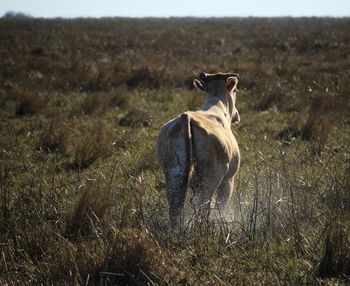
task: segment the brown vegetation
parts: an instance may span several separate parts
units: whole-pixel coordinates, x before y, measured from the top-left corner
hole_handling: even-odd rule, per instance
[[[188,282],[188,278],[184,278],[185,271],[180,271],[170,257],[147,232],[147,231],[135,229],[125,229],[116,233],[116,236],[112,246],[112,250],[107,259],[105,267],[106,271],[120,274],[110,277],[107,281],[110,283],[115,283],[123,285],[136,285],[140,284],[144,285],[158,283],[170,283],[175,284]]]
[[[39,112],[43,107],[45,102],[41,94],[37,92],[33,91],[23,91],[17,94],[17,99],[16,114],[21,115],[32,115]]]
[[[103,218],[106,212],[111,206],[108,196],[100,186],[98,180],[94,179],[88,181],[87,186],[83,186],[78,190],[82,193],[75,207],[72,215],[68,222],[67,227],[67,235],[75,237],[80,236],[85,236],[91,234],[96,222],[100,222]]]

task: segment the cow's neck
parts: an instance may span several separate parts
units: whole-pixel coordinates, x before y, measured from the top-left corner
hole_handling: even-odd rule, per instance
[[[201,110],[215,113],[219,113],[218,115],[224,116],[230,123],[231,120],[231,114],[229,109],[229,105],[227,102],[226,104],[218,97],[208,97],[206,101],[202,107]]]

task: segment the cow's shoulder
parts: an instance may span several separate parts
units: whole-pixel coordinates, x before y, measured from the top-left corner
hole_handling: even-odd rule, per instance
[[[236,141],[231,130],[230,125],[225,122],[225,119],[220,116],[213,113],[202,111],[198,111],[194,112],[188,112],[191,120],[191,127],[194,134],[194,140],[201,145],[200,148],[205,154],[211,153],[215,150],[218,156],[226,161],[230,161],[235,152],[237,145]]]
[[[194,126],[201,128],[206,134],[211,135],[215,135],[219,137],[224,137],[232,135],[232,133],[229,125],[225,118],[217,114],[209,112],[203,111],[197,111],[193,112],[188,112],[191,121],[191,125]]]
[[[224,118],[222,118],[218,115],[217,114],[205,111],[199,110],[200,111],[187,112],[187,113],[191,119],[192,124],[199,126],[209,134],[213,132],[217,132],[218,130],[225,129],[225,125]]]

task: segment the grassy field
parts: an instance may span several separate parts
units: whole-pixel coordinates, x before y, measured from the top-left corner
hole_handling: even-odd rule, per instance
[[[285,18],[275,19],[236,18],[232,19],[120,19],[34,20],[0,20],[0,285],[347,285],[350,281],[350,19]],[[234,196],[226,213],[214,214],[210,222],[200,223],[190,216],[184,229],[177,233],[169,231],[163,176],[155,157],[155,143],[160,127],[171,118],[184,111],[198,109],[204,100],[204,95],[192,88],[192,80],[201,72],[233,71],[240,74],[239,91],[236,104],[242,121],[232,127],[242,153],[242,164],[237,176]]]

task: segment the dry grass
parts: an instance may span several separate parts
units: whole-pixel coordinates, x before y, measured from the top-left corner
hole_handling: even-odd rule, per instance
[[[203,102],[203,94],[198,94],[198,92],[197,92],[190,91],[185,93],[185,96],[188,102],[188,106],[189,110],[196,110],[201,107],[201,106]],[[193,80],[191,83],[192,84]]]
[[[151,122],[151,118],[150,113],[143,109],[139,108],[131,108],[126,115],[122,116],[119,120],[119,125],[122,126],[141,126],[145,127],[150,126]]]
[[[110,105],[116,108],[119,108],[124,109],[128,107],[129,107],[130,101],[130,94],[128,94],[126,87],[127,86],[122,86],[120,87],[114,91],[112,93],[109,100],[108,105]]]
[[[126,82],[129,88],[133,89],[136,88],[152,88],[156,89],[160,88],[161,84],[161,73],[159,72],[150,70],[148,67],[142,67],[138,69],[135,69],[130,77]]]
[[[69,143],[69,139],[71,135],[71,131],[67,125],[64,121],[56,119],[50,122],[48,126],[41,131],[39,135],[39,139],[38,148],[45,151],[50,152],[55,152],[57,151],[63,153],[67,151]]]
[[[319,154],[324,148],[327,142],[328,137],[331,136],[336,123],[336,116],[334,115],[335,105],[335,100],[330,94],[325,92],[317,93],[310,105],[308,112],[308,116],[306,122],[301,129],[301,134],[303,139],[312,141],[311,147],[314,153]]]
[[[282,91],[281,87],[275,86],[273,88],[269,88],[266,92],[266,93],[261,96],[256,105],[255,108],[259,111],[267,110],[269,108],[273,106],[275,106],[280,109],[286,108],[287,104],[286,103],[286,97],[285,92]]]
[[[148,232],[144,230],[132,229],[125,229],[121,231],[117,231],[113,245],[105,266],[106,271],[115,274],[105,279],[105,282],[123,285],[145,285],[159,283],[184,284],[189,281],[185,277],[186,270],[180,271],[171,258],[158,244],[153,238],[151,238]]]
[[[72,143],[72,147],[73,159],[72,166],[77,168],[82,169],[87,167],[95,161],[100,158],[105,158],[111,155],[113,150],[112,140],[112,136],[110,131],[102,122],[98,122],[87,129],[85,133],[83,133],[74,139]]]
[[[318,275],[323,278],[328,277],[350,277],[350,233],[349,226],[346,219],[343,223],[336,220],[331,222],[329,227],[327,233],[324,245],[324,250],[322,258],[319,267],[318,271]]]
[[[111,206],[111,202],[108,196],[100,186],[98,180],[92,180],[87,182],[87,186],[83,186],[79,189],[82,194],[74,209],[73,213],[68,223],[67,228],[67,235],[75,237],[80,236],[86,236],[92,233],[93,228],[95,227],[95,223],[100,223],[107,211]]]
[[[93,285],[98,283],[98,279],[94,282],[95,277],[98,277],[98,271],[103,265],[105,257],[105,252],[104,245],[95,241],[74,242],[64,239],[60,239],[54,243],[46,255],[47,260],[43,263],[42,267],[44,270],[38,271],[37,277],[43,276],[41,279],[33,280],[38,283],[40,281],[45,281],[46,284],[61,285]]]
[[[99,115],[103,114],[107,110],[112,107],[116,109],[121,109],[125,110],[129,106],[130,98],[130,94],[125,86],[121,86],[116,89],[107,93],[95,92],[97,93],[89,93],[85,95],[81,103],[74,108],[72,112],[72,116],[81,115],[89,115],[89,116],[98,114]]]

